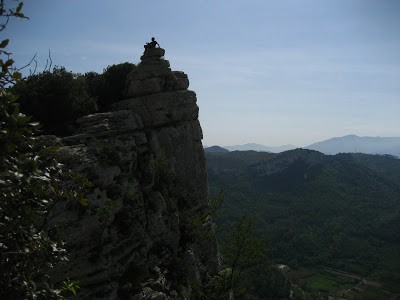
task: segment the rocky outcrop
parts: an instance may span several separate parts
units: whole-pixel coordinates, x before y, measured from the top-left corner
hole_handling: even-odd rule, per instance
[[[189,81],[187,76],[185,73],[177,71],[171,71],[169,62],[163,58],[165,50],[161,48],[147,49],[141,58],[141,62],[138,69],[129,74],[127,88],[127,95],[133,97],[169,91],[186,90],[189,86]]]
[[[86,116],[77,121],[79,128],[75,135],[56,140],[60,146],[59,155],[63,162],[71,167],[74,173],[72,181],[81,182],[81,201],[59,202],[51,215],[51,224],[60,228],[59,233],[66,239],[71,255],[69,263],[59,268],[55,277],[59,279],[67,277],[80,282],[79,299],[176,299],[191,298],[195,288],[199,289],[218,268],[217,246],[212,224],[209,217],[209,200],[205,157],[202,144],[202,132],[198,119],[198,109],[195,92],[187,90],[189,82],[185,73],[171,71],[168,60],[163,59],[165,51],[160,48],[146,50],[138,67],[128,76],[126,93],[129,98],[114,105],[113,111]]]

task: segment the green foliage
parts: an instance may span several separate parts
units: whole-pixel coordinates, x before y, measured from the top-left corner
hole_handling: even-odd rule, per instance
[[[68,96],[68,101],[71,105],[72,115],[74,119],[78,118],[78,117],[90,114],[95,112],[98,110],[97,99],[89,94],[86,82],[84,76],[78,74],[74,76],[72,85],[69,91]]]
[[[101,207],[97,208],[96,212],[100,222],[106,225],[112,220],[114,213],[115,210],[118,206],[119,205],[117,201],[113,200],[114,199],[107,198],[105,201],[104,205]]]
[[[204,286],[205,299],[230,299],[234,297],[238,299],[284,299],[288,298],[291,286],[290,280],[279,270],[270,264],[266,254],[267,250],[267,246],[266,239],[257,236],[255,218],[244,215],[236,219],[232,228],[228,229],[226,234],[220,242],[221,246],[220,249],[223,259],[223,270],[209,280]]]
[[[128,62],[127,62],[109,66],[102,72],[104,73],[100,74],[93,72],[89,72],[84,75],[88,89],[90,94],[98,99],[98,104],[100,111],[107,111],[111,109],[112,104],[121,100],[124,98],[124,93],[127,76],[135,67],[135,65]]]
[[[15,101],[16,97],[4,89],[0,96],[0,125],[1,129],[0,150],[0,184],[1,188],[0,201],[0,284],[2,288],[0,292],[0,298],[8,299],[13,297],[30,299],[36,297],[49,299],[61,297],[58,291],[45,284],[48,280],[46,276],[47,271],[55,264],[66,259],[62,243],[51,240],[43,229],[47,214],[53,203],[64,196],[64,191],[55,187],[59,184],[59,179],[62,174],[59,164],[52,157],[45,148],[38,144],[35,135],[38,125],[37,123],[31,123],[28,117],[19,113],[18,105]]]
[[[211,197],[210,206],[210,210],[209,214],[212,218],[216,218],[221,212],[221,207],[225,200],[227,196],[227,194],[225,191],[221,190],[215,197]]]
[[[21,96],[19,100],[21,107],[21,111],[32,116],[43,125],[44,133],[62,136],[68,135],[72,133],[74,129],[74,123],[77,118],[99,111],[107,111],[111,109],[112,104],[123,99],[126,79],[128,73],[134,69],[135,65],[127,62],[107,67],[102,74],[93,72],[89,72],[84,75],[76,74],[66,70],[64,67],[56,67],[51,71],[47,70],[43,72],[29,76],[23,80],[17,82],[13,88],[13,92]],[[4,62],[0,60],[0,66],[6,65],[12,63],[12,61]],[[11,73],[9,77],[20,77],[19,73]],[[6,45],[8,43],[5,39],[2,44]]]
[[[172,181],[173,175],[170,169],[168,160],[167,159],[165,153],[161,150],[150,160],[148,169],[152,175],[152,182],[154,186],[155,189],[161,189],[164,187],[169,185]]]
[[[293,268],[326,266],[343,271],[364,275],[381,272],[387,269],[385,261],[399,260],[398,250],[388,254],[384,251],[388,245],[400,250],[399,228],[400,224],[400,187],[398,179],[400,172],[400,160],[394,157],[360,154],[342,154],[334,156],[326,156],[318,152],[301,149],[278,154],[245,152],[235,152],[218,154],[206,153],[211,194],[216,195],[221,188],[230,192],[222,206],[223,212],[217,219],[217,224],[233,224],[235,219],[244,213],[256,213],[259,218],[257,231],[269,237],[269,243],[274,250],[270,254],[271,258],[280,263],[288,264]],[[219,233],[222,239],[226,238],[226,229]],[[393,277],[388,269],[385,276]]]
[[[98,158],[98,159],[102,164],[107,165],[118,166],[120,163],[121,159],[118,154],[112,142],[105,142],[100,140],[96,138],[92,138],[92,143],[89,150],[91,154]]]
[[[77,118],[98,111],[96,98],[92,96],[88,93],[85,79],[82,75],[74,74],[61,67],[55,67],[52,72],[47,71],[34,75],[32,75],[19,82],[13,87],[13,91],[20,96],[19,102],[23,113],[31,115],[44,126],[43,129],[45,134],[53,134],[61,136],[67,135],[72,133],[74,128],[74,122]]]
[[[181,239],[186,240],[192,242],[195,240],[201,244],[206,244],[209,240],[214,238],[215,231],[219,230],[221,226],[217,227],[213,226],[213,230],[210,230],[210,227],[204,225],[215,218],[216,218],[219,213],[221,206],[225,199],[226,193],[221,190],[218,195],[210,198],[210,209],[208,213],[200,214],[195,214],[191,213],[182,215],[180,223],[181,229]]]
[[[73,294],[75,297],[77,294],[77,292],[80,287],[79,285],[79,281],[67,279],[68,280],[63,281],[63,283],[62,287],[63,291],[67,294]]]
[[[49,270],[66,260],[66,252],[62,242],[49,237],[46,223],[47,217],[54,204],[61,199],[67,199],[68,195],[61,181],[64,172],[61,166],[54,158],[55,147],[44,147],[36,137],[39,125],[35,122],[31,122],[30,118],[20,112],[16,93],[9,86],[20,80],[21,75],[13,65],[14,61],[9,58],[9,53],[4,49],[10,41],[4,39],[0,45],[0,64],[1,68],[0,77],[0,287],[0,299],[63,299],[62,291],[52,286],[48,275]],[[4,2],[0,0],[0,17],[6,17],[7,21],[0,26],[0,31],[5,28],[9,17],[27,18],[20,12],[23,6],[22,2],[16,2],[16,8],[6,8]]]
[[[266,260],[266,241],[264,238],[260,238],[255,235],[256,224],[254,218],[245,215],[236,219],[235,225],[230,232],[227,237],[223,242],[220,250],[224,260],[224,266],[228,269],[227,286],[235,293],[240,293],[240,282],[246,271],[260,264],[263,264]]]
[[[67,192],[66,192],[68,199],[78,203],[85,208],[89,205],[89,201],[86,196],[89,192],[93,186],[92,182],[85,176],[79,173],[73,172],[69,170],[63,177],[63,185]]]
[[[10,58],[11,53],[7,52],[5,48],[9,45],[10,39],[5,39],[0,42],[0,88],[2,91],[5,87],[15,83],[15,81],[21,79],[21,73],[14,66],[14,60]],[[7,6],[4,0],[0,0],[0,32],[6,29],[6,27],[10,18],[14,18],[27,19],[27,18],[22,12],[23,2],[15,1],[16,7],[15,7],[13,2],[11,7]]]
[[[257,265],[247,272],[246,276],[243,279],[242,285],[246,288],[246,295],[251,296],[247,298],[243,297],[246,299],[254,297],[258,297],[258,299],[288,299],[288,296],[292,287],[291,281],[282,273],[282,271],[271,265],[264,263]]]

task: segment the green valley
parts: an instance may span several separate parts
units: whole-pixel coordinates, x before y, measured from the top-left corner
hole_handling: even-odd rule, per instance
[[[258,234],[269,239],[269,256],[275,264],[289,265],[286,275],[303,290],[320,295],[333,295],[347,299],[386,299],[400,295],[400,159],[387,155],[371,155],[355,153],[331,155],[327,155],[311,150],[297,149],[276,154],[264,152],[244,151],[206,153],[210,191],[214,195],[223,190],[228,194],[216,223],[220,225],[219,233],[222,239],[236,217],[245,214],[254,215],[257,219]]]

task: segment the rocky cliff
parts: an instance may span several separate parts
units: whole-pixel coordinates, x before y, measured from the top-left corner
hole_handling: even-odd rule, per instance
[[[86,192],[79,204],[75,201],[57,203],[49,222],[58,226],[71,254],[69,264],[57,270],[56,278],[68,278],[79,281],[79,299],[174,299],[191,298],[218,268],[218,251],[212,224],[209,215],[209,199],[205,157],[202,144],[202,132],[198,119],[198,109],[195,93],[187,89],[189,85],[187,75],[182,72],[171,71],[168,61],[164,59],[164,49],[156,48],[145,51],[138,66],[128,77],[126,87],[127,100],[116,103],[112,111],[86,116],[77,121],[79,128],[75,135],[56,140],[60,148],[58,152],[62,162],[70,166]]]

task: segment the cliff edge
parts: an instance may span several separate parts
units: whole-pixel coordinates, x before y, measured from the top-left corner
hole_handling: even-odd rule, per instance
[[[199,122],[196,94],[188,89],[189,81],[185,73],[171,70],[168,61],[164,59],[164,48],[147,49],[137,68],[128,75],[126,87],[127,100],[116,103],[112,111],[85,116],[77,121],[79,128],[76,135],[55,139],[59,146],[59,156],[63,163],[67,164],[78,178],[87,177],[82,184],[86,191],[80,204],[75,201],[57,203],[51,215],[50,223],[57,224],[71,254],[67,266],[57,269],[56,278],[68,278],[79,281],[79,299],[188,299],[218,270],[218,248],[209,214],[209,200],[205,156],[202,144],[202,132]]]

